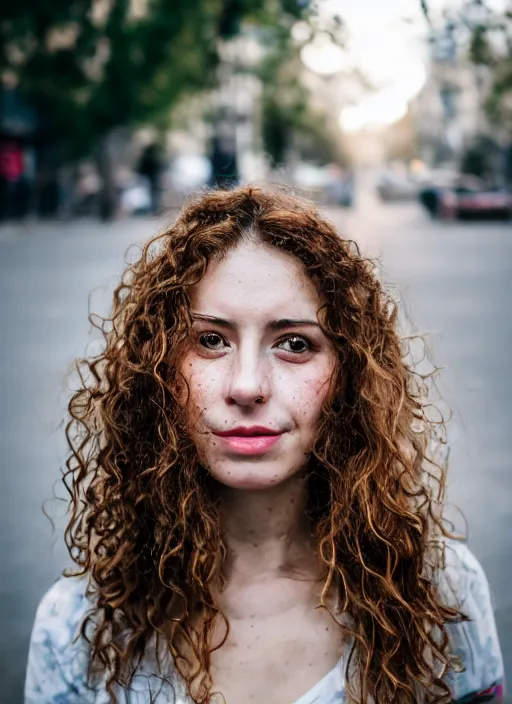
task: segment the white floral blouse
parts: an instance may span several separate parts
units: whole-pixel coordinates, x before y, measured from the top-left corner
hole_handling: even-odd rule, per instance
[[[109,698],[104,687],[88,688],[86,681],[88,661],[88,646],[81,638],[75,639],[84,616],[91,606],[85,595],[85,583],[83,579],[61,578],[50,589],[43,598],[38,607],[30,643],[25,685],[25,704],[108,704]],[[447,552],[447,565],[443,581],[448,591],[459,604],[462,611],[471,618],[470,622],[450,626],[453,647],[465,666],[465,672],[450,675],[447,680],[456,702],[501,702],[503,695],[503,662],[498,639],[488,583],[481,566],[465,544],[449,542]],[[176,673],[165,683],[151,670],[151,664],[146,658],[128,690],[119,690],[118,695],[119,704],[190,704],[183,682]],[[342,659],[325,677],[293,704],[342,704],[345,700],[344,664]]]

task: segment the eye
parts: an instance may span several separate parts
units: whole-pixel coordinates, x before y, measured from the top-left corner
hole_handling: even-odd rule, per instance
[[[296,354],[300,354],[311,350],[311,344],[308,339],[301,336],[291,336],[280,342],[278,346],[279,348],[292,353]]]
[[[212,332],[208,332],[200,335],[199,340],[200,345],[206,349],[212,351],[218,351],[222,349],[226,342],[222,336],[216,333]]]

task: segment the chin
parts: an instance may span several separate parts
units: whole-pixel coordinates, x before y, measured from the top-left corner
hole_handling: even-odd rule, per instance
[[[251,491],[262,491],[274,488],[287,481],[294,476],[300,474],[300,470],[288,467],[280,467],[272,463],[256,460],[249,461],[246,457],[245,461],[223,462],[219,464],[209,464],[208,469],[209,473],[218,483],[227,488]]]

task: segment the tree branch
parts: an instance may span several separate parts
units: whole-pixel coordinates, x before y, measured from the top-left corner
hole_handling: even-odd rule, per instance
[[[429,9],[427,0],[420,0],[421,6],[422,11],[428,23],[431,24],[431,21]]]

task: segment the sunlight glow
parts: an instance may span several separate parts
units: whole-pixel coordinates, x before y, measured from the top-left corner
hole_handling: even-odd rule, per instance
[[[313,41],[303,47],[301,51],[301,58],[306,67],[312,71],[320,75],[331,75],[342,70],[347,63],[343,49],[337,45],[333,43],[329,36],[325,34],[318,34]]]
[[[394,81],[387,87],[367,95],[356,105],[343,108],[340,114],[340,125],[344,130],[349,132],[358,131],[365,128],[391,124],[404,117],[408,109],[408,103],[420,90],[426,80],[426,71],[422,62],[409,59],[408,63],[402,63],[400,78]]]
[[[421,14],[419,1],[412,9],[410,0],[388,0],[385,4],[380,0],[323,0],[319,4],[320,11],[326,16],[338,13],[346,24],[349,39],[344,49],[333,44],[327,35],[321,36],[303,48],[301,58],[307,67],[318,74],[327,76],[342,71],[358,70],[375,86],[375,90],[362,97],[357,104],[344,107],[340,115],[340,126],[347,131],[356,131],[371,127],[391,124],[406,115],[409,101],[422,89],[427,77],[425,65],[427,48],[425,21]]]

